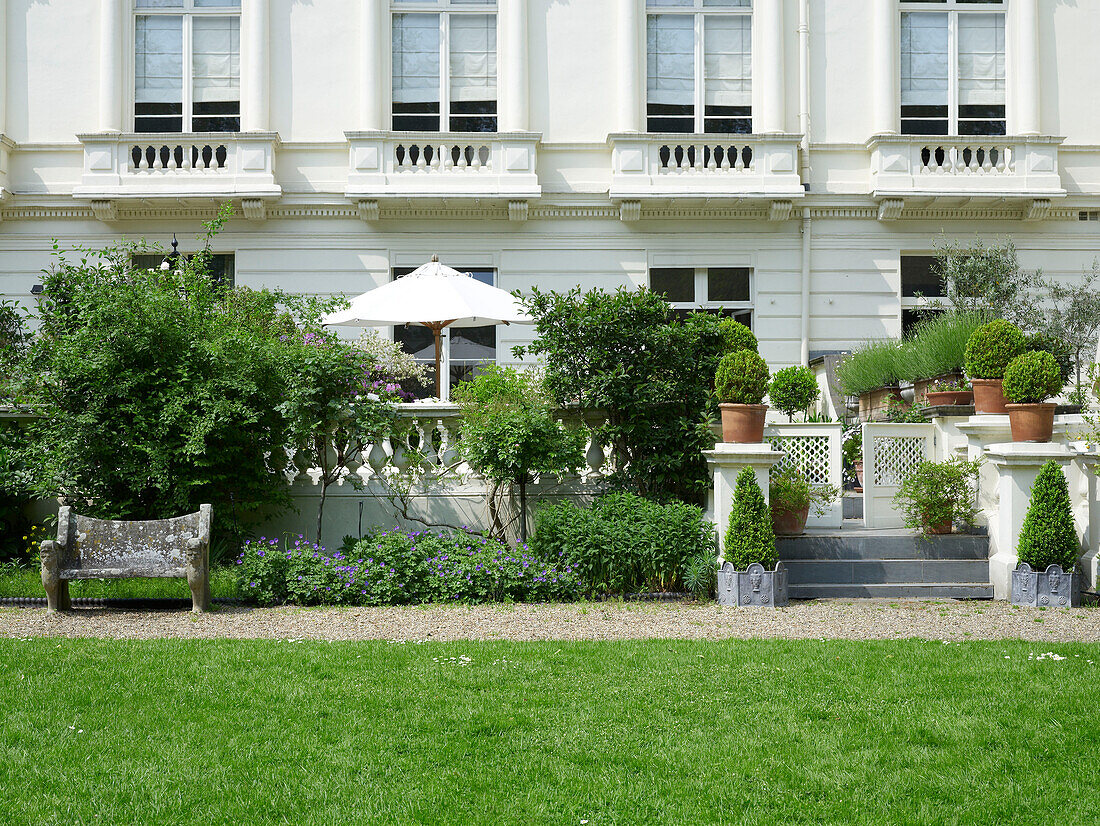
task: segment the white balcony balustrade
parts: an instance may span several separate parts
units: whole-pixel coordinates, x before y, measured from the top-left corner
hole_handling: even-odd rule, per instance
[[[349,146],[349,170],[346,195],[352,199],[407,198],[480,198],[512,200],[536,198],[542,193],[536,172],[537,148],[541,135],[537,133],[422,133],[365,131],[345,133]]]
[[[609,195],[616,200],[679,197],[758,199],[766,200],[800,198],[805,193],[798,172],[798,136],[785,134],[749,135],[624,133],[608,136],[612,151],[612,177]]]
[[[171,133],[137,134],[97,133],[77,135],[84,147],[84,167],[81,183],[72,190],[75,197],[92,199],[159,198],[218,198],[273,199],[281,196],[281,189],[275,180],[274,165],[279,139],[277,133]]]
[[[969,136],[964,137],[877,135],[870,140],[872,191],[876,198],[903,198],[907,196],[950,197],[954,196],[1027,199],[1047,199],[1064,197],[1066,193],[1061,181],[1058,162],[1058,148],[1063,139],[1054,137]]]

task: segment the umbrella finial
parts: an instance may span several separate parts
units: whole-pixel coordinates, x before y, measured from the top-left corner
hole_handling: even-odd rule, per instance
[[[439,259],[438,254],[433,254],[430,260],[433,262],[438,263]]]

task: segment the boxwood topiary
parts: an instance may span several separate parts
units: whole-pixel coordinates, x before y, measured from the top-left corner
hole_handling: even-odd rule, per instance
[[[1005,370],[1002,387],[1006,399],[1010,402],[1020,404],[1031,404],[1040,403],[1060,392],[1064,384],[1057,362],[1049,352],[1041,351],[1034,351],[1021,354],[1011,361]]]
[[[751,468],[745,466],[737,476],[731,512],[725,537],[724,556],[737,570],[744,571],[752,563],[760,563],[767,570],[773,570],[778,560],[775,547],[775,538],[768,506]]]
[[[720,402],[738,404],[760,404],[768,388],[769,371],[765,361],[756,353],[750,350],[741,350],[726,354],[719,363],[715,379],[715,392]]]
[[[1032,488],[1029,507],[1022,526],[1017,549],[1019,561],[1030,565],[1033,570],[1044,571],[1050,564],[1056,564],[1068,573],[1076,564],[1081,550],[1073,520],[1067,482],[1063,472],[1055,460],[1049,460],[1041,469]]]
[[[778,370],[772,379],[768,393],[772,406],[788,415],[789,419],[793,421],[793,414],[798,411],[803,411],[816,401],[820,394],[820,388],[811,370],[804,366],[793,366]]]
[[[967,375],[972,379],[1002,379],[1006,368],[1013,359],[1025,351],[1026,345],[1022,332],[1014,325],[1002,319],[997,319],[978,328],[968,339],[965,354],[965,367]]]
[[[753,352],[758,352],[758,341],[749,327],[731,318],[726,318],[719,323],[724,343],[724,352],[735,352],[741,350],[749,350]]]
[[[1050,353],[1054,358],[1060,371],[1063,387],[1069,380],[1073,371],[1073,357],[1070,347],[1062,340],[1043,333],[1037,333],[1026,336],[1026,351],[1044,351]]]

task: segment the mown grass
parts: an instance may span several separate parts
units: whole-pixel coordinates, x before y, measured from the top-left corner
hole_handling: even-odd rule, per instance
[[[137,578],[133,579],[105,579],[71,580],[70,585],[70,596],[74,598],[169,598],[190,599],[191,595],[186,580],[179,578]],[[28,568],[0,567],[0,597],[45,597],[39,568]],[[233,570],[228,567],[212,567],[211,572],[211,594],[213,598],[239,598],[239,590]]]
[[[304,643],[265,641],[190,641],[116,642],[89,640],[0,640],[0,693],[5,708],[0,733],[0,811],[4,823],[585,823],[1096,823],[1100,765],[1100,720],[1095,703],[1100,645],[1079,644],[791,641],[506,643]],[[1028,658],[1052,648],[1066,660]]]

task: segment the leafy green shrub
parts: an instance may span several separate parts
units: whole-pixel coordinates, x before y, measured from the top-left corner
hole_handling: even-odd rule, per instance
[[[804,411],[817,400],[820,394],[820,388],[812,370],[804,366],[793,366],[781,369],[774,374],[768,392],[771,406],[787,414],[792,422],[794,412]]]
[[[682,503],[659,504],[628,493],[613,493],[601,497],[588,509],[566,501],[545,506],[537,510],[531,548],[542,559],[560,559],[576,571],[586,593],[628,593],[644,589],[667,590],[682,582],[682,573],[688,560],[700,555],[715,557],[713,525],[706,520],[700,508]]]
[[[880,388],[896,386],[906,370],[901,341],[891,339],[883,339],[866,342],[850,354],[844,357],[837,369],[837,377],[845,393],[851,396],[858,396]]]
[[[1013,359],[1025,351],[1026,345],[1023,334],[1018,327],[1002,319],[996,319],[975,330],[967,342],[965,353],[965,367],[967,375],[972,379],[1002,379],[1006,368]]]
[[[701,504],[710,486],[710,474],[702,452],[713,446],[714,438],[705,423],[713,405],[712,394],[715,371],[724,348],[720,319],[707,313],[691,313],[680,323],[662,296],[649,290],[590,291],[583,294],[577,288],[565,294],[534,291],[523,300],[535,323],[536,339],[530,346],[513,348],[515,356],[539,356],[545,370],[545,386],[558,406],[600,411],[606,418],[593,435],[600,444],[610,446],[612,455],[610,485],[658,500],[678,499]]]
[[[1073,521],[1067,481],[1061,468],[1055,460],[1048,460],[1041,469],[1032,488],[1029,506],[1022,526],[1017,549],[1019,561],[1030,565],[1033,570],[1044,571],[1049,565],[1057,564],[1066,572],[1073,570],[1081,553],[1081,547]]]
[[[906,349],[908,368],[902,378],[910,380],[927,378],[962,371],[965,366],[965,355],[967,343],[971,335],[988,320],[987,314],[976,311],[964,312],[948,312],[933,314],[923,319],[915,326],[908,339]]]
[[[570,565],[541,559],[525,546],[514,549],[503,543],[465,532],[410,532],[393,529],[357,541],[350,549],[331,552],[301,536],[285,542],[263,539],[247,542],[236,562],[241,594],[260,605],[286,601],[298,605],[374,605],[443,602],[473,602],[570,600],[577,595],[577,577]]]
[[[768,388],[769,372],[765,360],[749,349],[725,354],[719,363],[715,377],[715,393],[720,402],[738,404],[760,404]]]
[[[809,507],[817,515],[822,515],[839,495],[839,490],[834,486],[828,484],[811,486],[803,474],[798,468],[788,465],[778,466],[771,474],[769,482],[769,506],[772,512],[792,511],[797,512]]]
[[[979,462],[966,462],[956,459],[940,462],[924,461],[914,467],[905,477],[894,498],[894,504],[903,512],[905,526],[927,533],[929,529],[951,524],[971,522],[976,511],[974,486],[979,470]]]
[[[767,570],[773,570],[778,560],[775,547],[775,538],[768,507],[752,469],[747,467],[741,470],[737,477],[729,522],[725,536],[724,557],[737,570],[744,571],[752,563],[760,563]]]
[[[1030,351],[1017,356],[1005,369],[1002,388],[1007,401],[1019,404],[1040,403],[1060,392],[1064,384],[1061,373],[1054,358],[1048,351]]]
[[[1051,354],[1058,366],[1061,379],[1060,389],[1065,386],[1073,373],[1074,361],[1070,346],[1062,340],[1044,333],[1036,333],[1025,336],[1027,352],[1046,352]]]
[[[683,575],[683,586],[692,593],[693,597],[700,600],[713,597],[717,589],[717,561],[716,554],[712,550],[692,557],[685,563]]]
[[[758,341],[749,327],[731,318],[724,318],[720,323],[720,329],[724,345],[723,353],[735,352],[742,350],[749,350],[753,352],[758,352]]]

